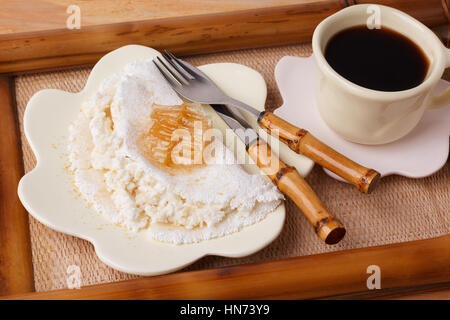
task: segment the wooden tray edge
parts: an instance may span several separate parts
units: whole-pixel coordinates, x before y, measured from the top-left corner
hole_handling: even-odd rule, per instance
[[[311,40],[314,27],[326,17],[349,5],[367,3],[385,4],[407,12],[429,26],[436,26],[448,22],[445,3],[440,0],[429,0],[425,3],[414,0],[357,0],[324,0],[318,2],[229,12],[176,17],[84,27],[79,30],[60,29],[0,36],[0,73],[11,74],[49,70],[80,66],[91,65],[106,53],[128,44],[140,44],[158,49],[168,49],[179,55],[185,55],[298,43]]]
[[[4,299],[302,299],[306,299],[369,291],[366,282],[371,273],[367,273],[367,268],[372,265],[380,266],[381,274],[381,288],[384,289],[450,282],[450,234],[438,238],[322,254],[213,269],[178,273],[167,275],[89,286],[76,290],[67,289],[10,296]]]
[[[0,121],[0,244],[0,295],[13,294],[34,291],[33,270],[32,266],[28,214],[21,204],[17,194],[17,187],[20,179],[24,173],[20,139],[15,104],[13,82],[12,78],[0,76],[0,108],[1,112]]]

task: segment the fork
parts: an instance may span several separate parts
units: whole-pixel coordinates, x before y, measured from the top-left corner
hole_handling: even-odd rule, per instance
[[[154,58],[153,62],[174,90],[188,100],[206,104],[223,104],[228,106],[233,113],[240,112],[236,109],[244,110],[257,117],[259,126],[266,130],[269,134],[276,133],[279,140],[288,145],[290,149],[297,153],[305,155],[320,165],[341,177],[355,186],[363,193],[370,193],[379,179],[381,175],[373,169],[367,168],[349,159],[317,139],[305,129],[299,128],[268,111],[260,111],[242,102],[228,96],[203,72],[190,64],[176,57],[167,50],[162,54],[163,60],[158,55]]]

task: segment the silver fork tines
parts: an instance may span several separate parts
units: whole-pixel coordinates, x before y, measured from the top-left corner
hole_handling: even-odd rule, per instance
[[[170,52],[166,50],[162,55],[162,57],[158,56],[153,60],[156,66],[175,91],[185,98],[189,100],[207,104],[224,104],[230,107],[236,107],[245,110],[258,117],[261,112],[241,102],[231,98],[224,93],[208,76],[199,69],[184,61],[176,57]]]
[[[156,57],[153,61],[156,66],[163,75],[169,82],[169,83],[173,84],[173,80],[175,80],[176,81],[178,85],[182,86],[184,84],[188,84],[188,80],[183,77],[180,73],[175,70],[172,70],[172,69],[165,61],[158,56],[156,56]],[[168,73],[172,78],[168,77]],[[156,58],[157,62],[155,60]]]
[[[199,78],[200,73],[193,70],[183,61],[175,57],[172,53],[167,50],[164,50],[166,51],[162,54],[164,57],[173,67],[175,69],[179,72],[182,73],[185,78],[193,80],[194,79]]]

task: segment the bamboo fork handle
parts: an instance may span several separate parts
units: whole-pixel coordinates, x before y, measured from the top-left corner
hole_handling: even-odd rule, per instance
[[[297,171],[294,167],[288,166],[279,159],[275,154],[271,152],[270,146],[264,140],[258,139],[248,147],[248,152],[257,165],[266,173],[282,192],[292,200],[296,204],[313,226],[317,235],[328,244],[334,244],[339,242],[344,236],[346,231],[343,225],[331,214],[327,210],[319,198],[308,184]]]
[[[270,112],[262,112],[257,122],[270,134],[274,130],[278,130],[279,139],[297,153],[303,154],[311,159],[315,162],[333,172],[357,187],[359,191],[366,193],[370,193],[373,189],[381,175],[376,171],[362,166],[344,156],[320,141],[307,131],[297,127]]]

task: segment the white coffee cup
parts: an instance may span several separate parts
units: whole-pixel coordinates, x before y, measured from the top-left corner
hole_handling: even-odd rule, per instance
[[[443,93],[438,96],[431,94],[446,68],[450,66],[450,50],[446,48],[435,34],[424,25],[410,16],[398,10],[386,6],[365,4],[351,6],[340,11],[323,20],[314,31],[312,44],[316,65],[316,96],[320,114],[329,127],[349,141],[365,144],[382,144],[391,142],[401,138],[407,134],[417,125],[426,109],[444,107],[450,105],[450,88],[446,89]],[[411,89],[394,92],[386,92],[368,89],[353,83],[343,77],[333,70],[324,57],[324,52],[328,41],[337,33],[347,28],[374,22],[374,18],[379,20],[381,27],[387,27],[404,35],[413,41],[423,50],[429,61],[428,73],[421,84]]]

